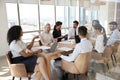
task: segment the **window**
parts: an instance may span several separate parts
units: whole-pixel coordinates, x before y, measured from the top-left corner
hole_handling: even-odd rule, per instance
[[[20,19],[21,25],[23,29],[24,32],[28,31],[32,31],[39,30],[38,17],[38,5],[36,4],[24,4],[20,3],[19,5],[20,11]]]
[[[98,19],[98,11],[97,10],[93,10],[92,12],[91,10],[91,19],[93,20]]]
[[[6,3],[7,16],[8,20],[8,27],[10,27],[14,25],[18,25],[18,17],[17,4],[15,3]]]
[[[68,7],[66,6],[56,6],[56,21],[60,21],[64,24],[62,24],[62,28],[64,28],[68,27]]]
[[[32,39],[33,37],[33,35],[38,35],[40,31],[41,32],[44,31],[44,25],[45,27],[46,23],[50,23],[51,25],[51,29],[53,29],[56,20],[57,21],[61,21],[63,23],[62,26],[62,34],[67,34],[68,32],[68,28],[73,26],[73,21],[76,20],[80,22],[80,25],[84,25],[88,23],[92,20],[94,19],[98,19],[98,10],[94,10],[94,11],[89,8],[85,10],[84,1],[81,2],[80,0],[31,0],[33,1],[25,0],[19,0],[19,1],[18,5],[16,1],[13,3],[9,0],[7,1],[12,3],[6,3],[7,12],[8,20],[9,27],[16,24],[20,24],[22,26],[24,34],[23,39],[27,41]],[[41,3],[38,5],[39,1]],[[79,7],[82,6],[84,7]],[[51,31],[52,33],[52,30]]]
[[[75,21],[76,19],[76,7],[74,7],[70,6],[70,14],[69,19],[70,17],[69,21],[70,27],[72,27],[74,19]]]
[[[56,6],[56,21],[61,21],[63,23],[62,26],[62,34],[66,34],[68,31],[68,6]]]
[[[52,30],[55,22],[54,16],[55,18],[54,14],[55,16],[54,11],[54,6],[52,5],[40,5],[40,24],[41,30],[44,30],[44,27],[46,23],[50,23],[52,28],[51,28]]]
[[[39,35],[39,32],[31,32],[29,33],[24,33],[22,37],[22,40],[26,43],[27,42],[31,42],[32,38],[37,35]]]
[[[82,6],[80,9],[80,25],[84,25],[85,23],[85,10]]]
[[[85,24],[89,23],[91,20],[91,10],[85,10]]]

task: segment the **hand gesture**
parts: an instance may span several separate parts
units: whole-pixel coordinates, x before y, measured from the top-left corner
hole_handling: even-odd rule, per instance
[[[33,38],[34,39],[40,38],[39,37],[39,35],[38,35]]]
[[[43,52],[42,51],[42,49],[40,49],[36,52],[39,53]]]

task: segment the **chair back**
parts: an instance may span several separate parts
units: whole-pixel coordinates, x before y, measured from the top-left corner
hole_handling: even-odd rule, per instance
[[[120,43],[120,41],[118,41],[114,43],[113,46],[113,50],[114,50],[113,54],[116,54],[118,50]]]
[[[17,64],[12,64],[12,55],[11,51],[8,51],[8,54],[6,56],[7,60],[10,70],[12,76],[19,77],[28,77],[28,74],[26,70],[25,65],[21,63]]]
[[[106,47],[103,54],[104,60],[104,61],[108,66],[109,69],[113,68],[114,66],[115,68],[115,62],[116,64],[114,53],[113,55],[114,51],[114,45],[108,45],[110,46],[106,46]]]
[[[10,64],[12,64],[12,56],[11,51],[8,51],[8,54],[6,56],[9,67],[10,67]]]
[[[113,53],[113,46],[111,45],[107,46],[106,46],[104,50],[103,57],[110,58],[112,53]]]
[[[120,56],[119,53],[120,41],[116,41],[113,45],[113,52],[112,57],[111,57],[113,62],[113,66],[116,66],[119,61]]]
[[[79,72],[79,73],[83,74],[87,72],[88,70],[89,63],[90,59],[91,52],[86,53],[82,54],[81,54],[77,57],[75,61],[75,65],[77,69]]]

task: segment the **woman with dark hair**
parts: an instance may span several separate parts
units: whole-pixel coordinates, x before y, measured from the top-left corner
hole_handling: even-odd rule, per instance
[[[99,53],[103,53],[104,49],[105,49],[105,45],[104,45],[105,43],[104,40],[105,42],[104,38],[105,40],[104,34],[102,34],[101,30],[102,32],[102,27],[100,27],[100,25],[98,26],[94,26],[94,31],[97,37],[96,38],[95,47],[94,48],[96,49],[92,50],[96,52],[97,51]]]
[[[53,37],[55,40],[56,38],[58,42],[62,40],[60,39],[63,39],[65,37],[61,35],[61,28],[62,22],[58,21],[57,21],[54,27],[53,33]]]
[[[92,22],[92,26],[96,26],[94,25],[100,24],[98,20],[93,20]]]
[[[107,38],[105,28],[100,24],[99,20],[93,20],[92,23],[93,28],[98,26],[99,27],[102,29],[101,31],[104,36],[104,45],[106,45]]]
[[[34,72],[34,69],[37,63],[39,64],[37,66],[39,70],[39,74],[40,73],[44,76],[45,80],[50,80],[49,75],[48,77],[48,72],[46,68],[46,64],[44,58],[40,57],[39,58],[33,54],[38,54],[42,52],[42,50],[40,49],[36,51],[32,51],[31,49],[34,43],[34,40],[37,38],[39,38],[39,36],[36,36],[34,37],[29,45],[26,45],[21,39],[21,38],[23,34],[23,32],[21,26],[15,25],[16,26],[12,26],[8,31],[7,36],[8,45],[9,44],[12,55],[12,63],[21,63],[25,64],[27,72]],[[35,80],[39,80],[40,78],[40,76],[36,76]],[[36,74],[38,74],[37,72]]]
[[[103,28],[102,29],[102,34],[103,32],[106,36],[106,32],[104,27],[100,24],[99,20],[93,20],[92,23],[93,28],[94,27],[98,25],[101,25],[99,27]]]

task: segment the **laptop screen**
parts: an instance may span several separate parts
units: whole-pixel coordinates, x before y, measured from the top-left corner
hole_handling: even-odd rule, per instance
[[[53,43],[50,49],[51,52],[54,52],[56,48],[58,43],[57,42],[53,42]]]

